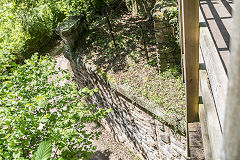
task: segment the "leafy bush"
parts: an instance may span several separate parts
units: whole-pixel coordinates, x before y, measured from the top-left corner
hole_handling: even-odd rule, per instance
[[[46,47],[48,45],[55,42],[58,37],[55,32],[56,26],[69,16],[83,14],[88,21],[92,21],[93,17],[95,17],[95,12],[100,6],[100,10],[103,10],[103,6],[109,5],[117,0],[114,0],[54,0],[1,0],[0,3],[0,53],[6,51],[16,55],[18,60],[22,60],[28,58],[30,58],[33,53],[43,51]]]
[[[34,154],[33,159],[36,160],[47,160],[51,158],[52,144],[48,142],[44,141],[42,142],[41,142],[37,150]]]
[[[0,2],[0,33],[1,37],[0,42],[0,51],[3,50],[7,51],[16,55],[18,59],[23,59],[31,56],[35,52],[42,48],[47,44],[53,40],[54,34],[54,29],[57,25],[59,21],[62,21],[64,17],[56,7],[46,3],[41,2],[34,4],[29,5],[30,1],[26,1],[8,0],[4,0]]]
[[[18,59],[22,60],[30,57],[35,52],[40,51],[50,43],[53,43],[57,38],[55,31],[57,25],[61,22],[67,17],[71,15],[79,14],[87,9],[87,3],[83,0],[69,0],[65,1],[57,0],[54,1],[50,0],[36,0],[38,1],[26,0],[22,1],[18,0],[2,0],[0,3],[0,51],[3,50],[7,51],[16,55]]]
[[[64,83],[64,80],[70,79],[70,75],[65,70],[55,69],[55,63],[48,56],[42,57],[35,55],[30,59],[26,60],[23,65],[17,65],[10,60],[14,57],[9,57],[9,54],[5,54],[5,64],[0,62],[0,67],[9,68],[0,72],[0,120],[0,159],[17,159],[21,157],[30,158],[42,140],[50,142],[53,146],[52,155],[54,159],[60,157],[67,159],[77,159],[86,157],[95,149],[90,140],[97,137],[100,133],[88,133],[84,128],[86,123],[96,121],[105,116],[110,110],[96,109],[95,105],[86,105],[83,100],[89,95],[93,95],[97,91],[96,89],[90,90],[85,88],[78,91],[75,83]],[[60,71],[62,75],[57,76]]]
[[[179,46],[180,46],[180,42],[179,37],[180,36],[179,29],[178,13],[178,9],[175,7],[173,7],[169,10],[168,10],[164,13],[165,15],[168,19],[169,23],[174,30],[174,39],[178,45]]]
[[[52,148],[52,144],[50,142],[44,141],[40,143],[38,148],[36,152],[35,150],[32,160],[49,160],[51,157]],[[22,157],[18,159],[21,160],[29,160]],[[59,158],[59,160],[63,159],[64,158]]]
[[[11,52],[11,53],[15,52],[16,53],[20,52],[21,49],[24,44],[24,40],[25,41],[29,38],[27,33],[23,31],[22,23],[20,19],[15,17],[17,16],[17,15],[15,10],[13,4],[9,3],[3,3],[6,1],[1,1],[0,4],[0,54],[4,54],[2,52],[6,53],[7,52]]]

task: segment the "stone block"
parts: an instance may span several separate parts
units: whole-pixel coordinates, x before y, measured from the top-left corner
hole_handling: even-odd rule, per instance
[[[159,151],[159,156],[161,160],[167,160],[167,157],[163,154],[160,152]]]
[[[160,152],[163,153],[164,157],[165,155],[167,159],[172,159],[173,158],[173,154],[172,156],[168,151],[168,147],[170,146],[167,145],[165,145],[161,147]]]
[[[186,145],[186,137],[182,136],[181,137],[181,141],[180,141],[185,147]]]
[[[175,144],[177,146],[184,149],[186,147],[181,143],[179,142],[181,141],[176,140],[174,137],[170,136],[170,142]]]
[[[159,130],[163,132],[165,131],[165,129],[164,125],[157,125],[156,128],[157,132]]]
[[[157,23],[155,20],[154,25],[154,29],[160,31],[158,30],[162,30],[161,29],[166,27],[166,22],[161,21],[157,21]]]
[[[57,30],[58,30],[59,34],[63,41],[65,45],[70,49],[67,50],[71,50],[75,49],[76,45],[76,43],[80,42],[80,43],[84,44],[85,42],[85,37],[84,35],[86,31],[86,26],[84,23],[84,16],[70,16],[62,23],[60,25]]]
[[[149,151],[147,152],[147,156],[149,160],[156,160],[160,158],[157,151],[155,150],[153,151]]]
[[[160,35],[155,35],[157,45],[161,43],[164,43],[165,41],[163,35],[162,35],[158,34]]]
[[[178,146],[173,143],[171,144],[171,148],[175,150],[175,151],[181,155],[185,156],[186,152],[185,154],[185,148],[182,148]]]
[[[157,144],[156,140],[152,139],[148,139],[147,141],[148,145],[150,145],[152,147],[156,147],[157,145]]]
[[[168,150],[169,153],[174,157],[180,157],[181,154],[175,151],[173,148],[169,147]]]
[[[160,133],[160,135],[159,135],[162,141],[168,144],[170,144],[170,137],[168,133]]]

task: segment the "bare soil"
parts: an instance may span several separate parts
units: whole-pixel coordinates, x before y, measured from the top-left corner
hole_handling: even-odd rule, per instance
[[[99,139],[98,140],[94,140],[93,143],[97,148],[97,149],[94,153],[89,160],[138,160],[139,158],[132,153],[129,149],[128,147],[121,143],[116,142],[113,137],[111,133],[110,133],[101,126],[97,126],[97,125],[93,123],[88,125],[88,130],[99,132],[99,131],[102,132]]]

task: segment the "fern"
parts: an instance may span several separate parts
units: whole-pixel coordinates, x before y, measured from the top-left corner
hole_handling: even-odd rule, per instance
[[[34,154],[34,155],[33,159],[36,160],[47,160],[51,158],[52,146],[52,144],[50,142],[44,141],[42,142],[41,142],[37,150]]]

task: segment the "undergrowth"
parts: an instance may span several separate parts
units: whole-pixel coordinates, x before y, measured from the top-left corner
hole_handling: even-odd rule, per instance
[[[98,66],[106,73],[107,77],[111,77],[111,81],[123,87],[132,95],[144,97],[145,99],[155,103],[160,109],[164,109],[165,113],[174,119],[179,120],[183,118],[185,113],[185,101],[184,88],[180,66],[181,64],[170,67],[166,72],[161,72],[158,70],[156,58],[157,50],[154,30],[152,21],[148,21],[139,17],[133,16],[127,13],[120,16],[115,16],[113,21],[114,27],[114,35],[117,43],[117,47],[113,46],[113,41],[109,35],[107,26],[104,23],[104,19],[99,20],[94,24],[87,40],[88,44],[85,51],[85,60]]]

